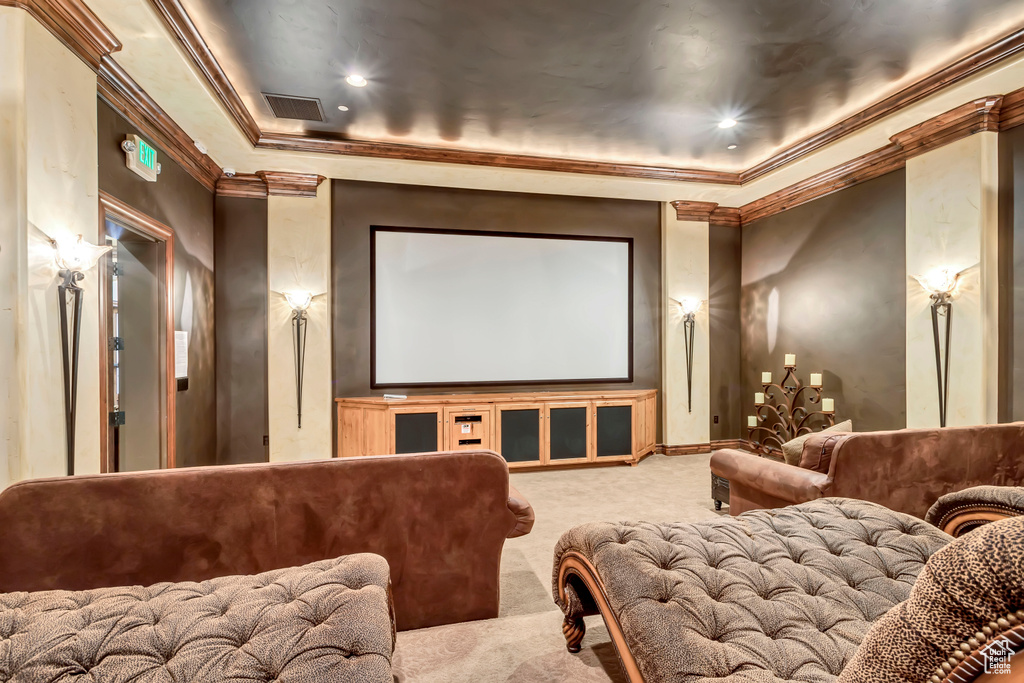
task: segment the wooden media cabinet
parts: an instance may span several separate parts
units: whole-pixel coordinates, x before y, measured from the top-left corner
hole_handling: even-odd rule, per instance
[[[337,457],[349,457],[448,450],[489,449],[501,453],[511,468],[575,465],[612,462],[636,463],[655,449],[657,416],[656,390],[592,392],[547,392],[413,396],[400,400],[388,400],[378,397],[336,399],[338,435]]]

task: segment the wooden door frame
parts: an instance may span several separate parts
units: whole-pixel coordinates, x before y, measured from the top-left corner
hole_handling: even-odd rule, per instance
[[[101,236],[106,237],[105,224],[108,215],[126,224],[134,230],[165,244],[165,273],[164,278],[165,300],[166,355],[165,396],[166,423],[165,430],[165,468],[176,468],[176,396],[174,322],[174,249],[175,235],[170,227],[152,218],[106,192],[100,190],[99,195],[99,215]],[[107,268],[105,258],[99,264],[99,280],[103,285],[99,288],[100,310],[100,405],[101,411],[100,434],[103,451],[101,458],[101,472],[113,472],[112,451],[110,444],[108,386],[108,356],[109,332],[105,312],[109,304],[106,284]]]

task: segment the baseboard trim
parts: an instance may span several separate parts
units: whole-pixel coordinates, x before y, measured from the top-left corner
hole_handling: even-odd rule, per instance
[[[718,440],[705,443],[678,445],[659,444],[656,448],[657,453],[669,456],[687,455],[708,453],[716,450],[725,449],[750,449],[750,441],[743,439],[731,439],[729,440]]]

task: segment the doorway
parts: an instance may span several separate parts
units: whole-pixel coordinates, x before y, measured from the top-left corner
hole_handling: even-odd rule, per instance
[[[106,352],[101,354],[101,433],[103,449],[101,472],[123,472],[162,469],[174,466],[175,409],[173,298],[173,231],[107,194],[101,193],[102,234],[111,250],[101,264],[101,343]]]

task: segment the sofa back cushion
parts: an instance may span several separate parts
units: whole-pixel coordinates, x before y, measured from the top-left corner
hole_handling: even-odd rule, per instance
[[[805,444],[810,439],[822,434],[827,434],[848,433],[853,431],[852,420],[847,420],[820,431],[810,432],[797,437],[787,442],[782,445],[783,456],[787,464],[803,466],[800,463]]]
[[[832,479],[831,494],[876,502],[895,510],[923,518],[930,506],[941,496],[947,493],[978,485],[1024,485],[1024,423],[937,429],[913,429],[860,433],[842,436],[833,444],[829,473]]]
[[[398,628],[405,629],[497,616],[500,557],[505,538],[517,523],[508,506],[508,473],[505,461],[493,452],[469,452],[379,456],[300,462],[223,466],[31,480],[17,483],[0,494],[0,592],[57,589],[80,590],[100,587],[204,580],[225,575],[252,574],[362,552],[381,554],[390,564]]]

